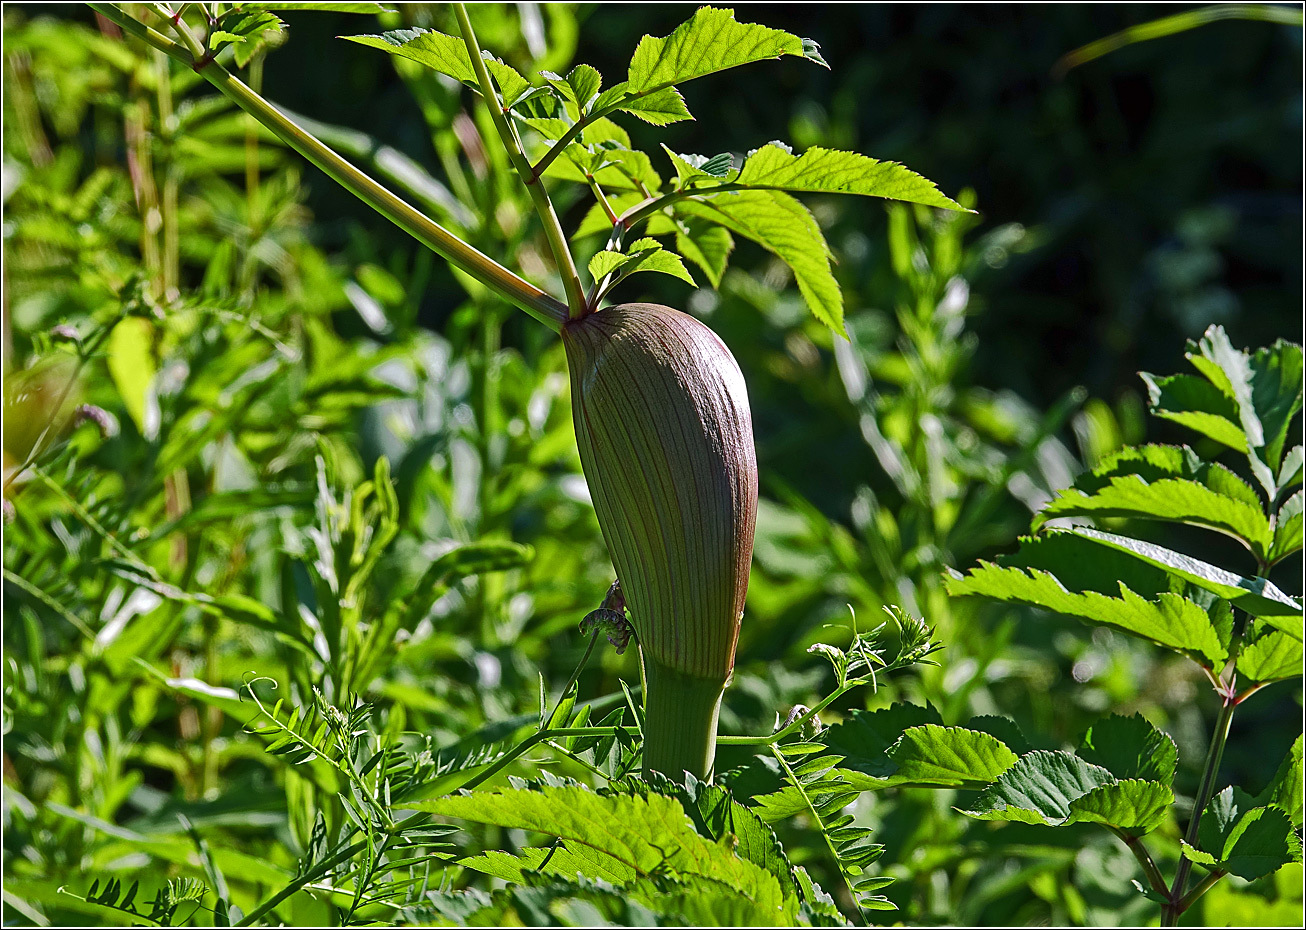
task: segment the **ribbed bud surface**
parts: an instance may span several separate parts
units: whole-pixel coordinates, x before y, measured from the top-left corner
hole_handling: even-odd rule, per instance
[[[757,470],[749,407],[742,373],[726,346],[709,328],[679,311],[652,303],[614,306],[564,325],[562,334],[570,368],[573,414],[582,464],[602,529],[645,657],[682,674],[724,682],[731,672],[748,582],[757,508]]]

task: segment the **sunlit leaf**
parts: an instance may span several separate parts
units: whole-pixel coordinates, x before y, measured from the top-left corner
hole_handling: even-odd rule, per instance
[[[793,272],[800,291],[808,307],[819,320],[838,334],[844,335],[842,294],[830,268],[832,253],[814,217],[799,201],[784,192],[759,190],[719,193],[703,200],[685,201],[677,204],[677,211],[715,222],[744,237],[755,241],[782,259]]]
[[[463,39],[426,29],[414,28],[387,32],[381,35],[364,35],[343,37],[353,42],[385,51],[393,55],[409,59],[455,79],[476,90],[481,89]],[[498,84],[505,106],[512,106],[533,88],[530,82],[512,67],[487,54],[484,61],[490,74]]]
[[[1237,663],[1237,672],[1256,682],[1267,682],[1301,676],[1303,664],[1303,642],[1279,630],[1270,629],[1246,640],[1238,654]]]
[[[1132,836],[1140,836],[1158,828],[1169,818],[1174,796],[1170,788],[1157,782],[1139,779],[1128,779],[1095,788],[1070,802],[1066,825],[1080,822],[1099,823],[1114,827]]]
[[[1275,805],[1287,812],[1293,825],[1300,828],[1303,822],[1303,736],[1299,734],[1267,787],[1256,799],[1256,803],[1263,805]]]
[[[1263,559],[1270,550],[1274,534],[1260,506],[1252,506],[1242,500],[1222,495],[1195,481],[1184,479],[1162,479],[1150,483],[1136,474],[1112,478],[1108,485],[1091,495],[1074,489],[1063,491],[1037,515],[1034,522],[1035,528],[1050,518],[1071,515],[1090,515],[1100,517],[1129,517],[1186,523],[1215,529],[1243,541],[1258,559]]]
[[[1276,806],[1259,806],[1256,800],[1237,787],[1229,787],[1213,797],[1199,824],[1198,845],[1204,856],[1194,858],[1250,881],[1272,873],[1287,863],[1301,860],[1301,844],[1288,813]],[[1192,849],[1185,844],[1186,853]]]
[[[581,787],[546,787],[538,791],[505,789],[410,803],[401,807],[473,822],[538,832],[564,840],[571,849],[582,845],[607,856],[643,877],[670,871],[677,874],[712,879],[744,892],[760,905],[774,910],[778,918],[788,909],[796,909],[796,899],[785,902],[775,877],[752,863],[739,859],[725,846],[697,834],[679,801],[652,793],[647,797],[601,796]]]
[[[1213,668],[1227,658],[1228,648],[1209,612],[1182,595],[1183,582],[1159,568],[1070,533],[1060,532],[1022,540],[1019,552],[991,563],[983,562],[963,576],[945,579],[947,590],[954,595],[982,595],[1002,601],[1030,604],[1117,629],[1184,653]]]
[[[626,253],[607,250],[596,253],[590,260],[588,269],[593,279],[597,281],[610,274],[615,274],[617,282],[634,273],[644,271],[659,272],[677,277],[691,284],[695,283],[678,255],[662,248],[656,240],[645,238],[632,242]]]
[[[963,812],[978,819],[987,820],[1016,821],[1034,824],[1061,825],[1071,816],[1073,801],[1104,785],[1112,784],[1115,780],[1109,771],[1065,752],[1035,751],[1022,756],[1017,763],[976,798],[971,809]]]
[[[906,730],[899,739],[886,753],[897,765],[897,770],[890,776],[891,782],[966,787],[979,787],[994,781],[1017,762],[1017,755],[995,737],[987,733],[955,727],[945,727],[931,724]]]
[[[704,7],[667,37],[644,36],[637,47],[629,67],[627,80],[601,94],[594,104],[595,112],[616,106],[658,126],[691,117],[674,85],[733,67],[784,55],[805,57],[823,64],[815,44],[785,32],[760,25],[740,23],[734,20],[734,11]]]
[[[797,157],[779,143],[770,143],[755,151],[746,159],[738,176],[731,182],[753,187],[802,192],[826,192],[864,195],[961,211],[961,206],[941,193],[933,182],[897,163],[877,160],[857,153],[812,147]]]
[[[1060,533],[1075,535],[1130,554],[1173,575],[1214,594],[1300,639],[1302,635],[1302,606],[1266,579],[1257,577],[1243,577],[1210,564],[1148,542],[1084,528],[1074,528]]]
[[[1281,506],[1276,516],[1273,537],[1273,543],[1267,558],[1268,564],[1274,564],[1302,548],[1304,531],[1303,512],[1306,507],[1306,494],[1301,490],[1297,490]]]
[[[1176,745],[1168,735],[1156,729],[1140,714],[1125,716],[1114,714],[1097,722],[1089,729],[1077,754],[1087,761],[1107,769],[1118,779],[1142,779],[1169,785],[1174,776],[1178,758]]]
[[[1196,376],[1178,375],[1159,377],[1146,373],[1139,373],[1148,389],[1151,410],[1154,414],[1181,424],[1240,452],[1248,452],[1247,438],[1238,422],[1239,416],[1235,403],[1210,382]]]
[[[676,223],[675,241],[677,250],[703,270],[712,286],[719,287],[734,245],[734,239],[725,227],[712,224],[697,218],[689,217]]]

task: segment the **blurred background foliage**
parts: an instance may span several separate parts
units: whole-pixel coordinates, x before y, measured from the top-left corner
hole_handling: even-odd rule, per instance
[[[251,675],[273,680],[292,703],[356,691],[379,708],[373,725],[446,747],[507,735],[488,726],[535,711],[537,670],[559,688],[585,645],[574,628],[613,580],[574,451],[561,347],[542,326],[509,310],[278,145],[193,74],[130,42],[82,7],[4,6],[5,390],[4,921],[73,922],[97,912],[55,889],[85,890],[92,874],[158,884],[164,877],[208,874],[184,823],[199,829],[235,896],[254,902],[293,870],[318,816],[343,821],[330,784],[265,753],[236,697]],[[931,702],[951,724],[978,714],[1005,714],[1050,749],[1073,743],[1107,709],[1142,713],[1177,739],[1180,793],[1193,791],[1214,708],[1192,666],[1144,645],[1049,614],[947,599],[940,572],[1010,549],[1036,509],[1080,470],[1127,442],[1183,440],[1145,412],[1137,370],[1180,371],[1183,341],[1220,322],[1238,347],[1301,337],[1302,29],[1233,20],[1120,50],[1055,78],[1052,66],[1072,48],[1175,9],[1149,4],[1025,7],[946,5],[739,6],[737,16],[816,38],[832,70],[783,60],[695,83],[688,92],[695,123],[629,127],[635,143],[709,155],[750,150],[770,140],[852,149],[909,165],[980,211],[968,217],[850,198],[808,198],[837,254],[851,340],[844,344],[809,317],[782,265],[744,242],[718,292],[640,276],[616,297],[655,300],[697,313],[732,346],[750,386],[763,487],[754,568],[736,675],[722,711],[722,732],[760,732],[829,685],[829,671],[805,649],[896,604],[938,626],[942,663],[833,708]],[[287,42],[250,66],[246,79],[467,239],[540,283],[552,280],[543,240],[482,111],[432,73],[333,37],[413,24],[453,30],[448,9],[412,4],[378,18],[289,11]],[[956,793],[901,791],[861,797],[858,818],[876,826],[899,915],[912,923],[1133,925],[1152,908],[1127,882],[1135,861],[1106,834],[982,823],[955,815]],[[584,60],[615,82],[641,34],[665,35],[688,14],[686,6],[475,5],[481,43],[523,70],[560,70]],[[1297,732],[1301,695],[1279,684],[1239,713],[1225,760],[1225,780],[1260,787]],[[1301,923],[1300,866],[1251,887],[1231,878],[1185,918],[1196,923]],[[609,651],[581,677],[581,697],[617,694],[636,666]],[[430,576],[434,559],[481,543],[520,544],[498,563]],[[278,913],[290,923],[336,922],[341,901],[323,892],[293,895]],[[828,868],[798,823],[780,825],[785,848],[829,887]],[[1205,537],[1167,530],[1155,539],[1220,564],[1242,564]],[[590,204],[579,189],[559,196],[571,229]],[[1301,563],[1288,560],[1273,580],[1300,594]],[[479,832],[458,842],[522,842]],[[435,919],[416,902],[403,919]]]

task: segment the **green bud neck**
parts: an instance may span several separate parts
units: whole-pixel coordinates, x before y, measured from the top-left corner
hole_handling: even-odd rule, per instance
[[[644,755],[643,760],[644,772],[657,771],[677,781],[683,781],[686,771],[703,780],[711,779],[716,747],[718,718],[725,682],[688,675],[665,666],[648,656],[644,660],[645,683]]]

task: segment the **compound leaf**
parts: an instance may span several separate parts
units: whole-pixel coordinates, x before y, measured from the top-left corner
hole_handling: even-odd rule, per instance
[[[616,273],[616,279],[605,291],[618,281],[636,272],[647,271],[668,274],[686,281],[691,285],[695,284],[679,255],[666,250],[654,239],[646,238],[635,241],[629,247],[629,251],[625,253],[609,250],[600,251],[591,258],[588,266],[591,276],[597,281],[612,273]]]
[[[703,7],[667,37],[644,36],[638,44],[629,66],[627,80],[621,88],[621,95],[614,95],[621,109],[630,110],[648,97],[683,82],[744,64],[789,55],[811,58],[823,64],[814,43],[783,31],[760,25],[736,22],[733,10]],[[614,102],[601,98],[595,109]],[[689,118],[687,110],[679,119]]]
[[[730,840],[737,856],[766,870],[776,878],[786,897],[802,893],[793,869],[775,834],[754,810],[736,801],[725,787],[718,785],[709,785],[699,782],[694,785],[692,799],[710,835],[718,841]]]

